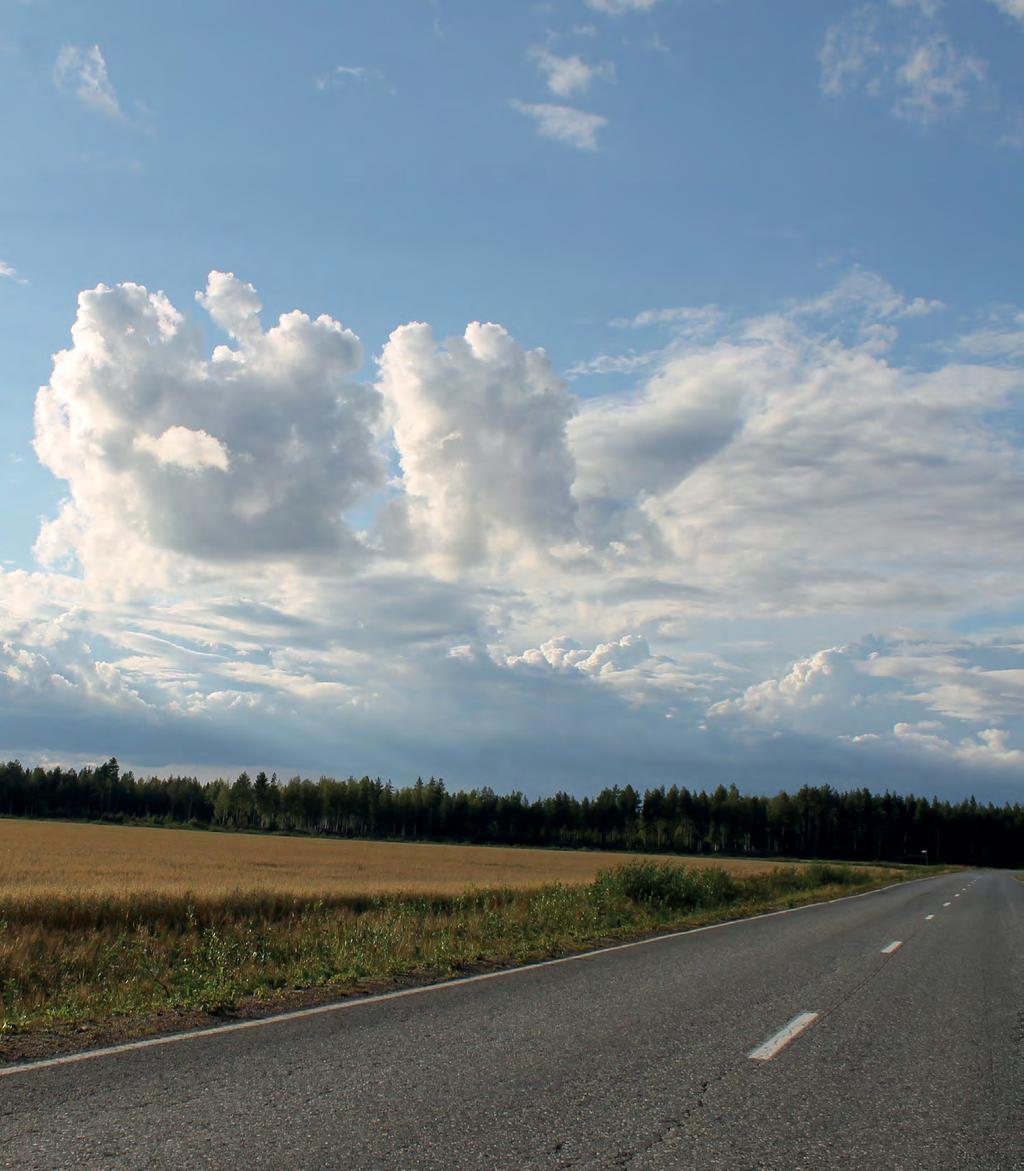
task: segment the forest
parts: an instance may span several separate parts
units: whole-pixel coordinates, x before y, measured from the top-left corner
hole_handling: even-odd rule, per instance
[[[983,804],[971,798],[957,802],[859,789],[841,792],[826,783],[768,796],[741,793],[735,784],[708,791],[677,785],[640,789],[629,783],[604,788],[593,798],[561,792],[530,800],[519,791],[498,795],[488,786],[450,793],[439,777],[401,787],[375,777],[280,780],[263,772],[205,783],[188,776],[138,778],[112,758],[96,768],[26,767],[16,760],[0,765],[0,815],[172,825],[252,832],[279,832],[366,838],[746,856],[941,863],[1013,867],[1024,866],[1024,806]]]

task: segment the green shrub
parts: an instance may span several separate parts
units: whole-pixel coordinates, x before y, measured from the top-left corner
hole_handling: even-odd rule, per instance
[[[658,863],[638,860],[600,874],[594,885],[601,890],[647,907],[671,910],[688,910],[726,905],[737,900],[741,888],[728,872],[719,867],[699,868],[685,868],[668,862]]]

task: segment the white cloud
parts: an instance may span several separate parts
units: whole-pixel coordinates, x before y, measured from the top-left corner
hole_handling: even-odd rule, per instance
[[[396,91],[381,70],[375,67],[337,65],[331,71],[316,76],[313,81],[314,87],[321,92],[334,88],[342,88],[351,84],[357,84],[377,86],[391,93]]]
[[[964,639],[954,643],[890,642],[873,639],[852,645],[825,649],[794,663],[786,675],[753,685],[737,697],[711,705],[708,714],[714,720],[749,721],[795,733],[827,733],[853,743],[900,744],[974,764],[1003,767],[1024,762],[1024,752],[1010,746],[1009,721],[1021,734],[1024,711],[1024,646]],[[966,737],[963,730],[968,722],[976,726]]]
[[[887,101],[893,114],[908,121],[931,123],[968,107],[986,78],[986,64],[979,56],[959,50],[936,19],[939,6],[919,0],[909,0],[883,8],[871,2],[852,9],[828,29],[819,55],[822,91],[834,97],[860,89],[871,98]],[[905,9],[909,15],[897,18],[894,9]]]
[[[554,673],[563,677],[583,677],[589,686],[608,688],[633,708],[654,708],[660,716],[674,717],[680,708],[693,706],[692,700],[702,698],[708,680],[678,659],[670,656],[653,654],[647,639],[640,634],[628,633],[612,640],[585,647],[571,636],[563,635],[549,639],[537,647],[513,654],[497,655],[496,662],[516,672],[529,672],[543,677]]]
[[[853,10],[827,30],[819,56],[821,68],[821,86],[826,94],[838,95],[857,85],[865,76],[875,61],[883,55],[884,51],[880,38],[878,12],[872,5],[866,5]],[[869,92],[877,92],[878,80],[873,80],[868,83]]]
[[[641,328],[657,325],[671,325],[693,336],[705,334],[714,330],[722,323],[724,316],[719,308],[714,305],[695,307],[676,307],[643,310],[631,317],[621,317],[613,319],[608,323],[617,328]]]
[[[711,344],[669,346],[647,384],[632,394],[586,400],[571,427],[583,540],[613,550],[624,566],[671,566],[671,575],[723,602],[726,597],[771,600],[772,611],[911,605],[942,608],[955,597],[968,606],[977,586],[963,559],[969,549],[985,552],[989,587],[1008,600],[1015,597],[1013,578],[1021,471],[1017,448],[997,420],[1024,391],[1020,370],[963,364],[920,373],[891,363],[876,352],[874,326],[894,330],[916,303],[906,299],[864,300],[851,311],[848,295],[835,295],[772,317],[738,322]]]
[[[578,55],[562,56],[554,54],[542,46],[534,46],[529,54],[544,77],[548,90],[560,97],[570,97],[574,94],[587,92],[595,80],[613,81],[615,74],[614,66],[609,62],[589,63]]]
[[[87,48],[65,45],[59,51],[53,73],[54,84],[60,89],[70,91],[86,107],[96,112],[121,121],[125,117],[108,74],[106,62],[99,46],[95,44]]]
[[[906,119],[930,122],[948,113],[959,111],[967,105],[973,90],[985,77],[985,65],[978,56],[961,54],[946,38],[935,36],[924,42],[913,46],[904,61],[894,73],[898,90],[893,112]]]
[[[96,707],[120,711],[135,718],[152,710],[152,705],[146,702],[128,680],[113,664],[91,657],[88,647],[79,642],[71,647],[47,648],[45,653],[7,641],[0,644],[0,692],[9,701],[23,702],[29,695],[38,703],[54,703],[59,707],[71,706],[83,712],[94,711]]]
[[[926,17],[935,17],[941,9],[943,5],[943,0],[889,0],[890,5],[896,8],[915,9]]]
[[[573,364],[566,372],[566,377],[570,379],[591,375],[616,374],[630,373],[649,366],[656,361],[660,351],[638,352],[617,355],[601,354],[591,359]]]
[[[989,0],[1007,15],[1024,22],[1024,0]]]
[[[749,385],[749,372],[739,351],[730,361],[726,354],[712,371],[703,363],[668,360],[640,393],[626,398],[620,395],[587,399],[571,426],[572,446],[579,468],[575,489],[578,498],[585,503],[592,524],[597,510],[607,510],[620,524],[624,510],[632,512],[638,533],[647,530],[646,520],[634,510],[642,500],[669,492],[729,441],[743,425],[738,408]]]
[[[831,647],[817,652],[792,664],[788,672],[779,678],[768,679],[749,687],[738,697],[713,704],[707,713],[715,719],[740,715],[775,725],[783,723],[806,730],[823,728],[827,722],[838,723],[839,730],[852,724],[856,733],[865,734],[865,725],[872,717],[863,714],[865,682],[857,670],[859,661],[867,657],[867,651],[861,648]],[[892,720],[887,711],[885,721]]]
[[[650,11],[659,0],[586,0],[587,6],[594,10],[609,15],[616,16],[635,11]]]
[[[574,506],[570,492],[574,471],[566,440],[566,423],[574,408],[571,399],[541,350],[524,351],[500,325],[471,323],[463,335],[438,346],[426,324],[405,325],[391,335],[380,360],[380,388],[393,416],[395,445],[400,458],[407,521],[433,553],[460,565],[526,548],[542,549],[572,537]]]
[[[917,724],[897,723],[893,729],[893,738],[903,744],[908,744],[934,757],[948,760],[953,759],[973,768],[1017,768],[1024,763],[1024,751],[1012,748],[1008,742],[1008,733],[1003,729],[987,728],[954,742],[929,730],[933,725],[928,720]]]
[[[991,312],[983,325],[958,339],[956,346],[961,352],[986,359],[1005,359],[1018,362],[1024,358],[1024,311],[1012,306],[1004,306]]]
[[[820,296],[792,305],[789,316],[808,328],[823,329],[852,346],[880,355],[890,349],[899,336],[898,324],[905,320],[925,317],[945,309],[944,303],[939,300],[920,297],[908,298],[876,273],[855,267],[830,290]]]
[[[857,265],[824,294],[797,304],[791,312],[801,317],[825,319],[832,323],[838,321],[896,321],[900,319],[922,317],[947,308],[940,300],[920,297],[908,298],[880,275]]]
[[[243,343],[258,342],[261,332],[259,317],[262,307],[258,294],[253,285],[240,280],[232,273],[214,271],[209,274],[206,291],[196,291],[195,299],[208,313],[213,321],[232,338]]]
[[[330,73],[318,76],[316,80],[317,88],[323,89],[332,84],[341,84],[348,80],[365,80],[368,74],[367,68],[362,66],[347,66],[337,65]]]
[[[36,549],[46,562],[74,556],[89,576],[151,583],[172,566],[183,573],[190,558],[200,562],[260,560],[326,554],[346,560],[356,543],[341,514],[382,481],[382,466],[370,433],[381,407],[377,392],[352,381],[362,357],[358,338],[326,315],[313,320],[299,312],[285,313],[271,329],[261,330],[256,292],[229,274],[214,272],[200,302],[238,347],[218,346],[209,358],[202,353],[200,333],[162,295],[131,284],[82,292],[70,348],[56,355],[51,380],[37,397],[35,449],[45,466],[68,483],[70,495],[56,519],[43,526]]]
[[[229,465],[229,455],[223,444],[216,438],[201,430],[193,430],[180,426],[174,426],[169,428],[158,437],[141,433],[132,444],[136,450],[148,452],[160,463],[194,471],[212,467],[227,472]]]
[[[583,648],[570,636],[559,636],[544,643],[538,648],[526,650],[520,654],[508,656],[505,661],[510,666],[545,666],[562,670],[572,669],[586,675],[608,676],[637,666],[651,658],[650,646],[641,635],[628,634],[613,642],[603,643],[593,648]]]
[[[515,109],[536,121],[539,133],[543,136],[583,150],[598,150],[597,133],[608,122],[607,118],[566,105],[539,103],[527,103],[512,99],[510,104]]]
[[[934,644],[912,643],[871,659],[863,666],[864,673],[875,679],[896,679],[901,682],[901,697],[924,706],[929,712],[949,720],[987,724],[1019,718],[1024,709],[1024,655],[1020,646],[1010,642],[961,641]]]
[[[629,629],[650,637],[637,618],[677,630],[688,613],[829,613],[844,609],[933,612],[968,603],[975,585],[964,551],[984,550],[989,597],[1012,600],[1019,574],[1020,470],[1013,434],[998,422],[1022,392],[1012,314],[1004,330],[978,330],[958,343],[983,359],[916,372],[879,353],[906,320],[938,310],[938,302],[904,295],[873,273],[855,270],[828,292],[763,319],[730,320],[716,307],[644,311],[623,324],[666,324],[680,330],[662,350],[601,357],[572,371],[651,371],[632,391],[574,400],[540,351],[525,352],[499,325],[475,325],[439,346],[425,324],[396,329],[381,355],[377,387],[352,381],[361,359],[358,338],[329,318],[292,313],[264,332],[256,290],[228,274],[213,273],[199,302],[235,342],[204,356],[199,334],[163,296],[129,285],[83,293],[71,348],[59,354],[37,407],[37,452],[69,488],[69,501],[39,535],[38,553],[51,564],[72,555],[94,577],[146,583],[166,575],[217,575],[221,567],[325,558],[324,566],[352,572],[374,557],[447,575],[459,571],[530,600],[494,622],[504,627],[541,607],[561,626],[580,584],[629,601],[591,608],[588,629],[607,641]],[[372,500],[389,453],[401,469],[381,507]],[[343,514],[357,505],[370,536],[355,535]],[[541,563],[549,601],[535,598]],[[541,624],[535,646],[551,637]]]

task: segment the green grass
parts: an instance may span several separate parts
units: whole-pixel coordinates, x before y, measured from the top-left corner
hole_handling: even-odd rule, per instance
[[[217,1014],[265,1003],[302,988],[338,995],[394,982],[434,981],[471,971],[540,959],[614,940],[696,925],[865,890],[927,872],[920,868],[869,868],[816,864],[739,877],[720,868],[684,869],[670,863],[636,862],[602,873],[588,885],[552,885],[530,891],[509,889],[436,896],[402,895],[311,897],[256,892],[198,898],[179,894],[106,896],[0,898],[0,1035],[119,1020],[130,1033],[132,1019],[166,1011],[192,1010]]]

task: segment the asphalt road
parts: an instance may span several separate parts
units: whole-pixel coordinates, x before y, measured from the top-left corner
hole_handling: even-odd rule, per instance
[[[14,1168],[628,1168],[985,1169],[1024,1169],[1024,885],[1005,873],[982,872],[940,877],[869,895],[525,970],[242,1029],[63,1064],[0,1073],[0,1166]],[[796,1018],[791,1041],[778,1034]]]

